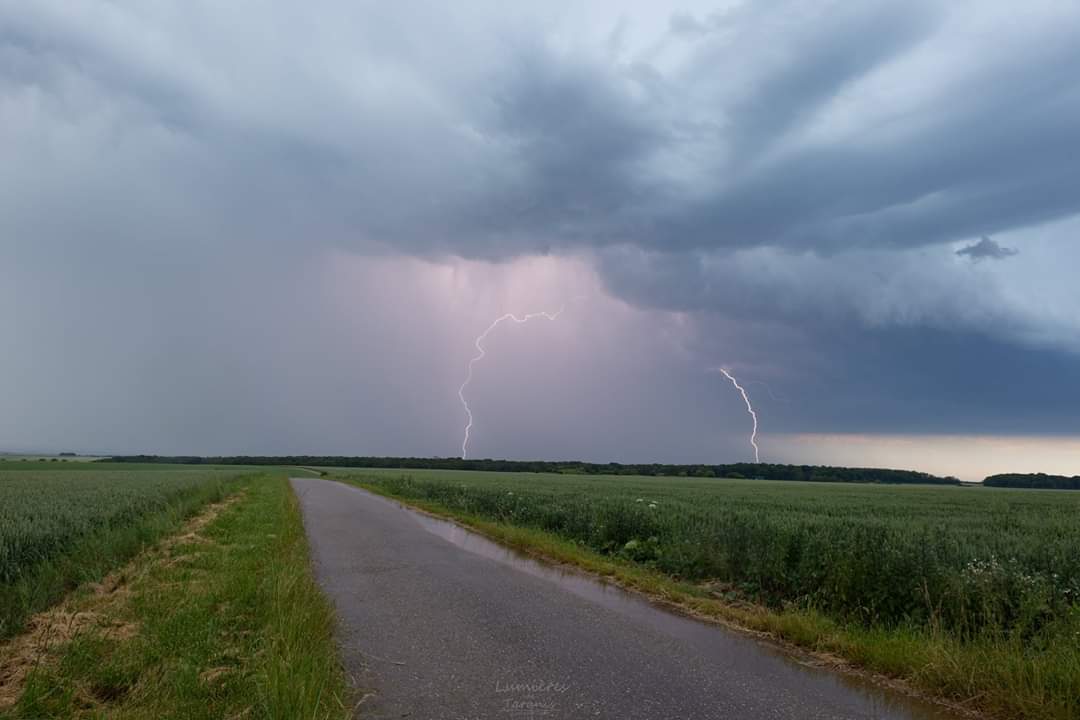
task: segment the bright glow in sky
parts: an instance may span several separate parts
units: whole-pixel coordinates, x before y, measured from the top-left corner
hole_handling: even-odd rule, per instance
[[[980,481],[987,475],[1012,472],[1042,472],[1050,474],[1074,475],[1080,467],[1080,439],[1073,437],[977,436],[908,436],[826,435],[802,434],[775,438],[775,452],[779,457],[806,464],[836,464],[839,458],[844,465],[913,469],[940,475],[951,475],[967,481]]]

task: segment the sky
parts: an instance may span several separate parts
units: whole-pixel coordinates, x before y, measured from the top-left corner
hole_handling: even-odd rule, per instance
[[[689,2],[281,2],[0,0],[0,450],[228,454],[460,455],[465,414],[457,394],[478,337],[497,316],[564,309],[557,319],[504,324],[490,334],[466,394],[475,417],[469,456],[699,463],[751,460],[750,416],[721,367],[740,379],[758,413],[761,460],[906,467],[975,479],[1005,471],[1080,472],[1080,74],[1080,6],[1070,1],[845,2],[780,0]]]

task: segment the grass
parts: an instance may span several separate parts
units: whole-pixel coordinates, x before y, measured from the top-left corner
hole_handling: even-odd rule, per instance
[[[0,467],[0,641],[20,631],[29,615],[48,606],[80,584],[98,579],[176,527],[205,504],[219,499],[252,471],[241,468],[219,469],[158,468],[153,471],[74,463],[59,471],[56,466]]]
[[[105,580],[106,590],[83,588],[50,613],[60,618],[90,619],[76,624],[78,631],[46,650],[30,673],[16,705],[0,713],[0,718],[207,718],[346,718],[345,684],[332,637],[333,614],[312,578],[299,507],[282,472],[246,479],[231,502],[189,520],[183,534],[169,539]]]
[[[1003,717],[1060,719],[1080,717],[1080,606],[1074,593],[1080,559],[1080,506],[1075,494],[944,487],[860,486],[749,481],[607,477],[396,470],[335,472],[332,476],[458,520],[503,543],[597,573],[692,612],[771,635],[816,652],[839,656],[862,668],[900,679],[928,694]]]

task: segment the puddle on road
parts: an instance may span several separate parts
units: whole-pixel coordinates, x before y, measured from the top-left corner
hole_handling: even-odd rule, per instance
[[[726,666],[744,674],[760,675],[773,679],[782,687],[799,687],[814,696],[834,699],[837,705],[854,710],[855,716],[877,720],[954,720],[959,716],[942,707],[877,685],[863,678],[803,664],[781,650],[719,626],[696,620],[657,606],[640,596],[581,572],[562,566],[555,566],[496,543],[457,524],[418,512],[396,502],[387,500],[392,505],[411,516],[425,529],[462,549],[556,584],[571,593],[647,625],[657,631],[692,646],[721,671]]]

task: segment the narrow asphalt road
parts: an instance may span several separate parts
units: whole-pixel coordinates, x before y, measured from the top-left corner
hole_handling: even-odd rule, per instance
[[[367,694],[359,712],[365,720],[405,718],[412,720],[548,719],[607,718],[622,720],[751,720],[771,718],[852,718],[941,720],[950,716],[937,708],[847,677],[799,664],[774,649],[738,634],[663,611],[632,595],[579,574],[553,568],[519,556],[457,526],[423,516],[362,490],[328,480],[294,478],[319,581],[337,609],[343,660],[357,688]]]

